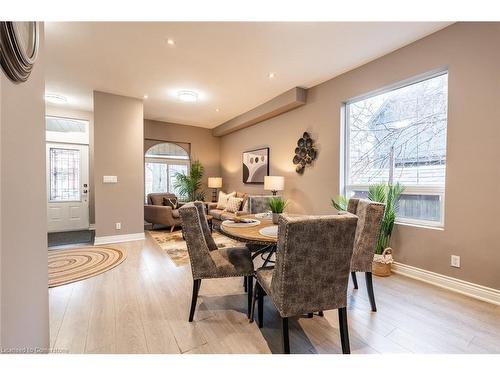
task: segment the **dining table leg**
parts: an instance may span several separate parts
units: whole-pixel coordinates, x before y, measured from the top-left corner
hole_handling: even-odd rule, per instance
[[[271,259],[271,257],[275,254],[277,247],[275,245],[271,245],[270,248],[269,253],[265,259],[262,267],[265,267],[268,263],[273,262]]]

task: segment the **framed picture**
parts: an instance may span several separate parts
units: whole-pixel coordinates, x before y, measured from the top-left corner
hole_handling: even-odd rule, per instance
[[[269,148],[262,148],[259,149],[243,152],[242,162],[243,178],[243,183],[250,184],[264,184],[264,177],[269,175]]]

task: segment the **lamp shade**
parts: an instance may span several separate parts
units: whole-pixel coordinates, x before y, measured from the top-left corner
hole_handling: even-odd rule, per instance
[[[264,189],[267,190],[276,191],[280,191],[284,190],[284,177],[282,176],[265,176],[264,179]]]
[[[222,178],[220,177],[209,177],[208,180],[208,187],[211,188],[221,188],[222,186]]]

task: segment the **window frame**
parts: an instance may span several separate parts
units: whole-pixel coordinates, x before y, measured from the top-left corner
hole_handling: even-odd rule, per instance
[[[191,164],[191,160],[190,153],[185,150],[186,154],[181,156],[179,155],[148,155],[149,151],[156,146],[165,143],[173,144],[177,146],[183,148],[174,142],[163,141],[165,142],[160,142],[153,145],[146,150],[144,157],[144,199],[147,204],[147,195],[146,168],[147,164],[163,164],[167,166],[167,171],[166,175],[167,179],[166,184],[166,192],[175,194],[175,192],[170,192],[171,179],[170,174],[170,166],[182,165],[186,166],[186,170],[188,175],[190,172]]]
[[[150,163],[153,164],[163,164],[167,166],[167,193],[176,193],[168,191],[170,186],[170,166],[185,165],[187,168],[187,174],[189,174],[191,165],[190,160],[182,159],[176,159],[156,157],[151,158],[146,156],[144,163],[144,167],[146,168],[146,164]],[[147,201],[147,194],[145,191],[145,197]]]
[[[73,117],[61,116],[49,115],[45,115],[45,132],[46,142],[57,143],[77,144],[90,145],[90,120],[88,119]],[[81,122],[85,123],[85,132],[79,133],[73,132],[69,133],[65,133],[47,130],[47,119],[57,119],[75,121]]]
[[[376,96],[380,95],[447,74],[449,80],[449,72],[447,68],[443,68],[414,77],[370,92],[350,99],[342,103],[340,117],[341,124],[340,129],[341,142],[340,146],[340,165],[341,169],[340,174],[340,191],[345,197],[351,191],[368,191],[369,185],[348,185],[349,178],[348,177],[349,170],[350,150],[349,146],[350,140],[350,131],[348,122],[349,116],[349,105]],[[423,220],[407,218],[396,217],[395,223],[399,224],[433,228],[434,229],[444,229],[445,221],[445,201],[446,177],[444,186],[436,185],[424,185],[426,186],[410,185],[406,186],[403,195],[431,195],[440,197],[440,221]],[[446,126],[448,129],[449,94],[447,100],[447,111]],[[448,142],[446,142],[446,152],[448,152]]]

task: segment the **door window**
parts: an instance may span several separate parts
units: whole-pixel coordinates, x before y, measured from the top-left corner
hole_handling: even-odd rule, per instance
[[[80,201],[80,157],[81,159],[80,150],[72,149],[50,148],[49,154],[50,172],[50,201],[54,202],[75,201]]]

